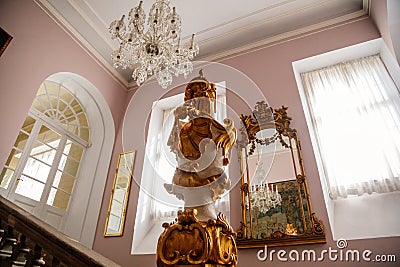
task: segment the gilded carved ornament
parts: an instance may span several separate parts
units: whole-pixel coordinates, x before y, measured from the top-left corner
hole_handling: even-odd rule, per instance
[[[305,172],[304,169],[300,142],[298,138],[296,129],[291,128],[290,123],[292,119],[287,113],[287,107],[283,106],[277,109],[270,108],[264,101],[256,102],[255,109],[251,115],[241,115],[240,117],[242,124],[240,131],[242,135],[242,140],[238,142],[243,169],[241,181],[242,219],[240,228],[237,232],[237,244],[239,248],[263,247],[265,245],[274,246],[317,243],[325,243],[325,228],[322,222],[312,210]],[[270,234],[266,234],[262,229],[268,230],[268,226],[263,224],[255,226],[254,224],[261,218],[266,218],[272,215],[260,214],[256,214],[249,201],[251,192],[250,190],[251,178],[248,171],[248,160],[257,150],[257,146],[261,146],[276,145],[276,141],[291,154],[292,165],[287,168],[293,168],[294,173],[292,181],[283,181],[274,185],[289,183],[294,186],[293,195],[287,196],[298,200],[292,204],[297,207],[285,207],[289,210],[294,208],[300,215],[300,227],[288,221],[283,230],[275,230]],[[271,129],[273,133],[268,136],[260,136],[259,132],[265,129]],[[280,191],[281,195],[286,193]]]
[[[214,203],[230,186],[230,181],[224,172],[223,166],[229,165],[228,157],[229,152],[236,140],[236,130],[231,119],[224,119],[224,126],[214,119],[212,114],[215,110],[216,88],[214,84],[208,82],[200,70],[200,75],[188,83],[185,92],[185,103],[174,111],[175,119],[171,133],[167,143],[171,150],[176,155],[178,164],[173,177],[172,184],[165,185],[166,190],[185,202],[184,210],[178,212],[178,216],[173,223],[163,223],[164,230],[158,240],[156,261],[158,267],[181,266],[191,265],[196,266],[236,266],[237,259],[236,235],[223,213],[216,214]]]

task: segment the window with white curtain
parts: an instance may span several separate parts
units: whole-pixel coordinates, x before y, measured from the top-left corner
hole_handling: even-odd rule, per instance
[[[324,175],[329,189],[329,194],[332,199],[345,198],[351,195],[359,195],[400,191],[400,93],[388,72],[379,55],[374,55],[342,63],[305,73],[301,73],[301,79],[308,108],[310,112],[311,122],[322,163]]]

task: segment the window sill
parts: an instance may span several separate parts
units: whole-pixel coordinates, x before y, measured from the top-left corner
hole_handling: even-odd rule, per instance
[[[398,203],[400,203],[400,192],[394,192],[378,194],[374,193],[370,195],[366,194],[357,197],[341,198],[333,201],[334,209],[331,220],[333,220],[333,224],[332,233],[335,240],[342,239],[350,240],[372,238],[396,236],[400,236],[400,217],[398,214]]]

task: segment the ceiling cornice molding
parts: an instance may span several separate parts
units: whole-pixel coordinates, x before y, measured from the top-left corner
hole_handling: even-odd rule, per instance
[[[107,28],[109,26],[94,9],[87,1],[88,0],[81,0],[90,10],[97,19],[101,22],[103,26]]]
[[[196,58],[196,60],[203,61],[214,61],[216,62],[243,55],[275,45],[290,41],[310,35],[325,31],[334,28],[338,27],[361,20],[367,19],[368,13],[362,10],[344,16],[320,23],[299,29],[295,30],[271,37],[266,38],[254,43],[245,45],[231,49],[205,57]],[[127,85],[130,87],[135,87],[136,82],[131,82]]]
[[[224,37],[227,37],[246,30],[253,29],[260,26],[264,25],[268,25],[268,23],[272,23],[287,17],[303,13],[308,10],[321,6],[332,0],[322,0],[316,3],[310,4],[301,8],[296,8],[284,13],[279,13],[279,15],[271,16],[246,25],[245,26],[237,27],[230,31],[227,31],[209,38],[198,41],[199,45],[206,44],[212,41],[220,39]],[[267,8],[262,9],[242,17],[223,24],[218,25],[214,28],[222,27],[235,22],[239,22],[241,20],[251,17],[252,15],[267,11],[267,10],[271,10],[275,8],[284,6],[296,1],[290,0],[291,1],[286,1],[282,3],[276,4]],[[199,37],[201,33],[205,33],[210,31],[213,29],[209,28],[199,33],[196,33]]]
[[[273,45],[292,40],[345,24],[369,14],[369,0],[363,0],[363,10],[355,12],[333,19],[276,35],[267,37],[254,42],[211,54],[204,57],[198,56],[194,59],[204,61],[219,61],[241,55]],[[127,81],[125,77],[112,66],[112,63],[107,60],[70,24],[48,0],[33,0],[73,39],[108,73],[128,92],[138,89],[136,82],[132,81]],[[241,27],[237,27],[231,30],[203,40],[198,40],[200,45],[220,40],[234,35],[248,29],[252,29],[288,16],[302,13],[306,10],[325,3],[329,0],[322,0],[317,3],[312,4],[299,9],[291,10],[285,13],[263,19]],[[84,9],[89,8],[91,15],[88,16],[80,6],[76,0],[66,0],[68,4],[101,39],[106,43],[108,48],[114,49],[110,39],[106,38],[103,31],[100,30],[92,19],[98,20],[103,26],[105,23],[86,0],[79,0],[85,5]],[[210,27],[198,33],[198,35],[204,35],[213,31],[235,23],[250,17],[294,2],[294,0],[288,0],[278,4],[262,9],[257,10],[249,14],[215,26],[216,27]],[[92,14],[95,18],[91,18]]]
[[[333,19],[309,26],[298,29],[262,39],[259,41],[255,42],[231,49],[218,53],[201,58],[198,60],[207,61],[218,61],[233,57],[239,56],[245,54],[271,46],[280,43],[289,41],[309,35],[324,31],[333,28],[344,25],[348,23],[352,23],[361,19],[366,19],[368,14],[365,10],[361,10],[338,18]]]
[[[201,36],[203,34],[208,33],[214,30],[220,29],[231,24],[233,24],[241,21],[242,20],[255,16],[264,12],[272,10],[279,7],[284,7],[282,6],[287,5],[296,1],[297,0],[287,0],[287,1],[275,4],[271,6],[257,10],[244,16],[238,17],[234,19],[205,29],[196,33],[197,36]],[[268,20],[262,20],[255,22],[245,26],[247,27],[235,27],[235,31],[229,31],[225,33],[229,35],[234,32],[240,31],[244,29],[251,28],[252,28],[260,24],[266,23],[264,22]],[[184,38],[189,38],[190,36],[186,37]],[[202,42],[207,42],[203,40],[202,40]]]
[[[100,54],[96,49],[88,43],[84,37],[75,30],[69,22],[65,20],[53,6],[45,0],[34,0],[36,4],[66,32],[79,46],[83,48],[83,50],[87,52],[107,73],[123,87],[124,87],[125,91],[129,91],[129,85],[125,78],[112,67]]]
[[[104,42],[108,45],[110,49],[116,49],[116,46],[112,43],[110,38],[105,36],[102,32],[95,24],[86,14],[74,0],[67,0],[68,2],[75,10],[84,20],[93,30],[93,31],[97,33]],[[104,21],[99,18],[98,14],[94,12],[93,8],[85,1],[81,1],[88,7],[93,14],[101,23],[105,25],[105,28],[108,28]]]

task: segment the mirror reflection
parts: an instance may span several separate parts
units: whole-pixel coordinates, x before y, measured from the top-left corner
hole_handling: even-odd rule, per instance
[[[115,175],[114,180],[112,192],[110,200],[107,218],[106,222],[104,236],[121,236],[123,232],[123,229],[126,212],[127,203],[129,195],[130,185],[132,177],[134,160],[135,156],[135,151],[128,152],[122,153],[119,156]]]
[[[252,214],[247,216],[247,224],[250,224],[250,217],[252,220],[252,229],[253,233],[249,232],[249,236],[253,235],[254,238],[265,238],[277,231],[288,234],[295,235],[304,232],[301,216],[300,209],[297,204],[300,203],[297,192],[296,174],[295,169],[290,167],[293,163],[292,151],[288,148],[283,146],[279,139],[268,146],[257,144],[254,153],[247,156],[248,166],[248,174],[250,179],[249,198],[248,213],[250,204],[252,209]],[[293,155],[296,161],[297,150],[294,144],[293,149]],[[289,145],[289,138],[284,136],[283,141]],[[264,135],[265,137],[271,131],[266,129]],[[301,170],[295,165],[297,173]]]
[[[254,152],[250,154],[251,144],[249,144],[247,148],[248,154],[247,158],[249,171],[250,183],[252,185],[259,185],[267,182],[271,183],[296,179],[296,173],[300,172],[298,164],[293,164],[293,157],[294,155],[294,162],[298,161],[297,156],[297,149],[295,144],[291,144],[293,150],[293,156],[290,149],[291,148],[285,147],[278,138],[272,143],[266,146],[267,145],[256,144]],[[263,135],[257,135],[257,138],[263,138],[260,136],[272,136],[276,133],[275,129],[265,129],[260,131]],[[284,144],[290,145],[289,137],[282,137]],[[287,167],[289,166],[293,166],[297,169]]]
[[[311,206],[302,161],[300,143],[295,129],[290,128],[291,119],[287,114],[286,107],[274,110],[262,102],[258,102],[252,115],[241,115],[243,126],[241,130],[242,139],[239,143],[242,177],[241,181],[242,207],[242,226],[238,233],[238,247],[254,247],[267,245],[286,245],[312,243],[325,243],[325,233],[323,224],[311,211]]]

